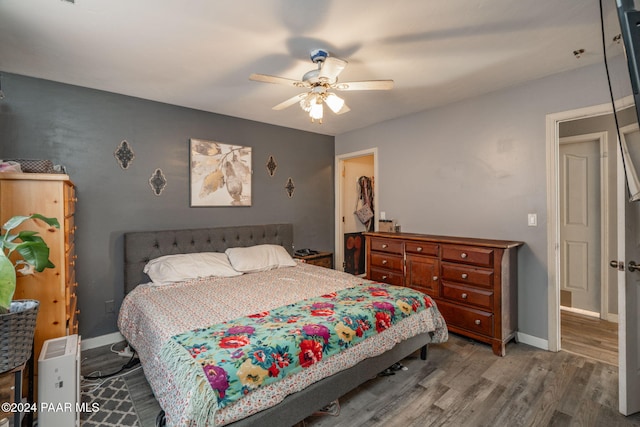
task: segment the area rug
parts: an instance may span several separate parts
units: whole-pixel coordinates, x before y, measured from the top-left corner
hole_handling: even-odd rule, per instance
[[[82,402],[86,403],[86,407],[96,409],[94,412],[90,411],[86,411],[81,414],[82,427],[140,426],[140,422],[134,406],[127,386],[123,378],[115,378],[106,382],[101,386],[95,390],[89,393],[83,393]]]

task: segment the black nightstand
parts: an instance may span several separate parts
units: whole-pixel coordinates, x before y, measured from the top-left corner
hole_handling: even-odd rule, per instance
[[[333,268],[333,252],[318,252],[320,253],[304,256],[294,255],[294,257],[301,260],[306,263],[323,267],[329,268]]]

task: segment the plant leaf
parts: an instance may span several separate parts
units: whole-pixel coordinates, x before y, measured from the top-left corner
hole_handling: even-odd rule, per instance
[[[60,227],[58,220],[55,218],[49,218],[44,216],[40,214],[33,214],[29,216],[15,216],[11,218],[4,224],[2,228],[8,231],[12,230],[20,225],[25,221],[29,219],[39,219],[43,221],[49,225],[58,228]]]
[[[36,271],[41,272],[46,268],[55,268],[54,264],[49,259],[49,249],[43,241],[37,242],[29,241],[31,242],[23,242],[17,245],[15,249],[24,259],[28,263],[34,266]]]

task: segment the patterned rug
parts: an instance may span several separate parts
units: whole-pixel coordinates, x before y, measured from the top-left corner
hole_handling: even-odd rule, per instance
[[[83,393],[81,401],[86,403],[88,407],[95,406],[100,409],[95,412],[83,412],[81,416],[82,427],[140,426],[140,422],[134,406],[127,386],[123,378],[116,378],[111,380],[107,380],[101,387],[90,393]]]

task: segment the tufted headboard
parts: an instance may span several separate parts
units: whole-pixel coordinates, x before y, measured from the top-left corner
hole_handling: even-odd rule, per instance
[[[222,252],[231,247],[246,247],[261,244],[277,244],[282,246],[291,254],[293,250],[293,224],[268,224],[264,225],[237,226],[195,229],[131,232],[125,233],[124,238],[125,269],[124,280],[125,293],[131,292],[139,283],[145,283],[150,281],[143,271],[144,267],[149,260],[165,255],[201,252]]]

